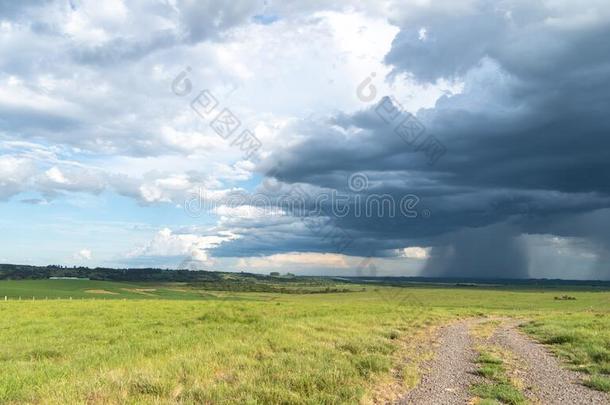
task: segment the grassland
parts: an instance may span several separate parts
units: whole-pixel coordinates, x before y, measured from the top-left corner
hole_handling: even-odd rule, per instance
[[[6,297],[11,300],[44,299],[144,299],[173,299],[184,300],[193,299],[197,300],[206,299],[255,299],[256,295],[240,295],[239,293],[249,293],[253,292],[307,294],[337,292],[346,293],[354,291],[361,291],[364,287],[351,284],[345,284],[329,282],[323,284],[315,283],[309,283],[283,282],[279,284],[256,282],[244,282],[236,277],[237,283],[229,280],[214,284],[210,283],[164,282],[123,282],[88,280],[0,280],[0,301]]]
[[[598,378],[607,378],[610,347],[610,293],[603,291],[556,291],[442,287],[414,287],[352,286],[350,293],[296,294],[204,290],[185,283],[125,283],[71,280],[27,280],[23,281],[0,281],[0,297],[9,296],[8,302],[0,302],[0,403],[7,403],[304,403],[353,403],[370,400],[380,386],[390,386],[394,379],[401,378],[404,386],[416,383],[418,353],[404,353],[406,340],[425,335],[427,329],[456,318],[491,315],[512,316],[534,321],[524,329],[541,339],[557,345],[558,352]],[[563,301],[553,299],[562,294],[574,296],[577,300]],[[571,338],[551,338],[566,335]]]

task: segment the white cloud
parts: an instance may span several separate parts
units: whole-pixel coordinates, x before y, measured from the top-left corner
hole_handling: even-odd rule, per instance
[[[250,268],[258,270],[268,268],[285,268],[290,269],[291,266],[304,267],[317,267],[338,269],[339,268],[347,268],[348,264],[345,255],[328,253],[302,252],[294,252],[290,253],[284,253],[261,257],[243,258],[239,260],[238,265],[240,267]]]
[[[7,199],[23,191],[25,183],[27,182],[28,177],[32,175],[35,170],[32,164],[28,159],[7,155],[0,155],[0,200]]]
[[[282,216],[286,215],[286,212],[279,208],[270,204],[262,206],[255,206],[245,204],[247,205],[242,205],[233,207],[225,205],[220,205],[212,211],[217,215],[221,216],[220,221],[225,221],[230,218],[237,219],[267,219],[274,216]]]
[[[418,33],[418,37],[421,41],[425,41],[427,38],[427,31],[425,27],[423,27],[419,29]]]
[[[429,254],[430,248],[425,248],[414,246],[416,247],[409,247],[402,249],[402,257],[421,260],[429,258]]]
[[[156,234],[150,242],[143,246],[134,249],[125,256],[129,259],[152,256],[161,257],[184,256],[196,261],[203,262],[209,261],[208,250],[217,246],[226,241],[237,239],[238,235],[226,232],[215,235],[203,236],[192,234],[181,234],[175,233],[168,228],[163,228]]]
[[[76,260],[91,260],[92,258],[92,254],[91,250],[87,249],[83,249],[78,252],[74,254],[73,258]]]
[[[45,172],[45,174],[48,178],[50,180],[53,182],[60,184],[68,184],[68,180],[64,177],[63,173],[56,167],[55,166]]]
[[[269,5],[268,12],[281,14],[279,21],[269,25],[252,24],[248,16],[265,12],[262,5],[182,2],[152,5],[117,1],[106,2],[84,1],[69,5],[56,3],[19,10],[32,21],[43,20],[49,31],[33,30],[30,25],[9,21],[2,27],[8,33],[0,45],[0,112],[13,119],[0,123],[0,131],[4,130],[3,144],[21,142],[28,145],[12,155],[28,158],[27,164],[36,169],[38,176],[22,183],[0,184],[0,196],[7,198],[21,191],[44,192],[49,199],[60,192],[98,192],[111,190],[146,203],[180,203],[200,186],[208,190],[225,190],[224,182],[246,181],[253,176],[255,165],[243,160],[239,151],[217,135],[189,106],[190,97],[205,87],[211,89],[223,105],[229,107],[261,140],[266,153],[290,141],[293,134],[282,130],[297,119],[310,113],[323,114],[336,109],[354,110],[363,107],[353,94],[357,84],[373,70],[381,77],[390,69],[383,65],[383,56],[389,49],[397,29],[383,18],[384,6],[371,2],[355,2],[350,12],[343,12],[344,3]],[[169,90],[173,78],[187,65],[192,66],[193,94],[180,99]],[[34,55],[40,55],[48,63],[32,64]],[[173,39],[156,43],[155,35],[167,35]],[[40,51],[50,46],[63,51],[55,54]],[[388,85],[381,80],[376,85],[384,92]],[[122,61],[120,67],[110,63],[118,58]],[[202,22],[215,16],[205,29]],[[300,43],[299,47],[286,47],[287,43]],[[66,35],[49,35],[54,29]],[[198,41],[210,37],[215,41]]]

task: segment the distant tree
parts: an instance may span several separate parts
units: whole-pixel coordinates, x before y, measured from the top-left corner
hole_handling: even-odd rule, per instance
[[[280,273],[278,272],[270,272],[270,274],[269,272],[270,276],[275,276],[273,277],[277,276],[280,276]]]

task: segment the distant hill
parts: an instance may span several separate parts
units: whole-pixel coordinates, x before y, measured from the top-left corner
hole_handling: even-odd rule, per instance
[[[446,286],[454,286],[475,288],[480,287],[520,286],[525,287],[552,287],[573,286],[610,288],[610,281],[588,280],[532,279],[483,279],[461,278],[399,277],[370,277],[296,276],[289,273],[283,277],[276,274],[267,275],[243,272],[230,272],[179,270],[173,270],[153,268],[130,268],[124,269],[106,268],[68,267],[52,265],[46,266],[39,266],[8,264],[0,264],[0,280],[17,280],[63,278],[85,278],[104,281],[161,282],[216,283],[238,278],[245,281],[271,282],[275,284],[288,283],[324,284],[330,282],[361,284],[394,285],[409,285],[414,286],[420,284]]]
[[[0,280],[47,279],[52,277],[71,278],[87,278],[93,280],[116,281],[160,281],[169,282],[173,281],[180,282],[217,281],[224,279],[228,276],[239,275],[246,278],[265,279],[271,278],[276,282],[288,281],[293,282],[303,279],[311,280],[316,277],[300,277],[289,274],[283,277],[276,273],[272,276],[242,272],[238,273],[210,271],[174,270],[151,268],[131,268],[123,269],[107,268],[69,267],[53,265],[45,266],[19,265],[13,264],[0,264]]]

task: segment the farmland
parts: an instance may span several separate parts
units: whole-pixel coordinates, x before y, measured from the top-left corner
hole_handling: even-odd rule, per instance
[[[603,288],[502,288],[417,285],[396,287],[328,281],[328,285],[282,284],[283,288],[295,291],[274,292],[244,291],[250,288],[202,288],[195,283],[165,282],[121,282],[86,280],[0,280],[0,297],[8,299],[0,303],[0,360],[4,371],[0,376],[0,403],[133,403],[150,402],[173,403],[348,403],[382,401],[402,394],[419,382],[421,363],[433,356],[429,339],[440,326],[458,319],[499,317],[517,319],[528,334],[545,343],[566,362],[565,366],[585,371],[589,385],[598,390],[608,390],[610,359],[610,293]],[[575,299],[554,299],[566,295]]]

